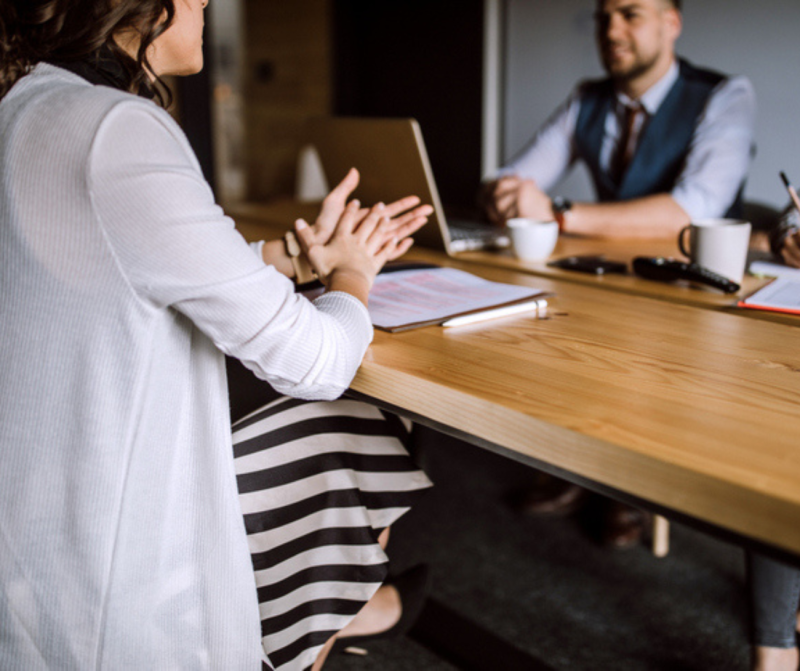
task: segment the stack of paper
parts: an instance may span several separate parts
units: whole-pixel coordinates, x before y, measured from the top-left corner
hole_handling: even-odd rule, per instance
[[[369,311],[374,327],[384,330],[394,332],[436,324],[451,325],[460,325],[490,318],[507,316],[527,310],[534,311],[546,304],[542,299],[551,294],[539,289],[488,281],[469,273],[451,268],[427,267],[389,272],[378,275],[369,296]],[[310,299],[318,293],[305,292]]]
[[[766,262],[753,262],[748,270],[754,274],[776,277],[771,283],[739,302],[738,305],[742,307],[796,314],[800,314],[800,269],[792,268],[784,265]]]
[[[450,268],[432,268],[419,270],[408,270],[379,275],[376,279],[369,298],[369,310],[374,326],[383,330],[394,331],[434,324],[440,324],[454,317],[529,300],[544,296],[545,292],[539,289],[492,282],[463,271]]]

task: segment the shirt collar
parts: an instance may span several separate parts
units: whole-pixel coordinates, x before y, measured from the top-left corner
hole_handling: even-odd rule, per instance
[[[129,90],[132,79],[130,74],[116,55],[108,46],[104,45],[96,52],[80,60],[72,61],[47,60],[48,63],[77,74],[90,83],[97,85],[103,85],[125,91]],[[150,98],[154,97],[152,87],[146,86],[140,87],[139,96]]]
[[[638,102],[642,105],[649,116],[653,116],[657,111],[678,78],[679,74],[678,62],[674,60],[667,72],[641,96]],[[624,106],[628,106],[635,102],[628,96],[621,92],[617,92],[616,96],[619,103]]]

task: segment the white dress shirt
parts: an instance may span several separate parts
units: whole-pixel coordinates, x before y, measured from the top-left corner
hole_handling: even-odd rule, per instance
[[[723,216],[734,201],[750,165],[756,113],[755,92],[749,80],[743,77],[731,77],[720,83],[712,93],[695,129],[684,168],[670,194],[692,220]],[[530,142],[505,166],[498,172],[498,176],[513,174],[534,180],[545,192],[552,188],[577,159],[575,135],[581,102],[579,85],[537,132]],[[621,135],[624,106],[631,101],[624,93],[617,93],[617,106],[606,117],[600,157],[601,169],[608,170]],[[673,62],[667,73],[639,98],[649,117],[654,116],[680,74],[677,62]]]

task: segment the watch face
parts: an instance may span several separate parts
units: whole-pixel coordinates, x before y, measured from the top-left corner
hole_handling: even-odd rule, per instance
[[[553,205],[553,209],[558,212],[562,212],[562,213],[571,209],[572,205],[571,201],[561,197],[557,197],[552,200]]]

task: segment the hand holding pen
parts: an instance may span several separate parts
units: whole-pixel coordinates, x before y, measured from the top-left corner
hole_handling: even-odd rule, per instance
[[[788,179],[785,173],[781,170],[780,176],[791,198],[793,203],[800,213],[800,198],[797,193],[797,192]]]
[[[788,265],[800,268],[800,233],[796,227],[792,226],[785,226],[783,230],[777,232],[782,236],[780,240],[776,240],[772,250],[779,252],[783,259]],[[800,198],[785,173],[781,171],[780,176],[789,194],[796,209],[800,214]]]

